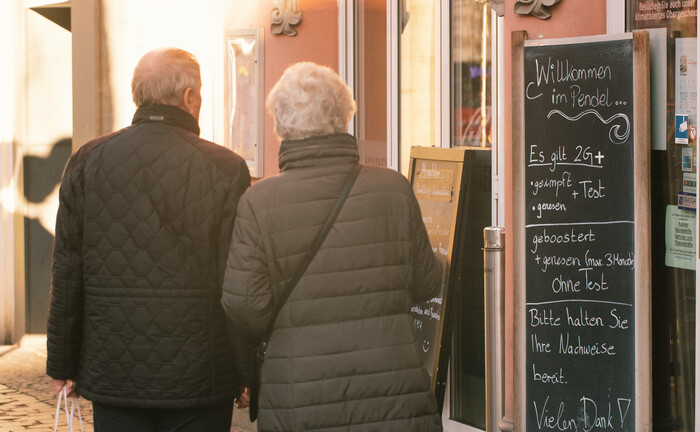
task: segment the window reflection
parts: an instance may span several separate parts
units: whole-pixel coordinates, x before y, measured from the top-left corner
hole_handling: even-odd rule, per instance
[[[254,128],[255,124],[254,120],[256,108],[255,63],[255,59],[250,55],[255,45],[255,40],[247,40],[243,38],[235,38],[229,45],[229,59],[235,90],[231,94],[229,101],[232,107],[228,121],[228,141],[232,150],[247,160],[252,160],[255,156],[255,146],[256,140]]]
[[[262,177],[262,128],[260,123],[262,119],[261,69],[260,62],[262,47],[262,29],[246,29],[228,32],[227,39],[225,103],[226,123],[225,145],[244,158],[253,177]]]
[[[655,77],[652,69],[652,106],[664,105],[666,111],[652,117],[652,135],[662,137],[653,144],[651,160],[652,246],[652,342],[653,430],[658,431],[695,431],[695,364],[696,280],[695,259],[697,252],[697,238],[687,250],[691,260],[685,260],[672,249],[675,241],[672,228],[680,217],[691,219],[691,225],[695,225],[696,212],[678,208],[680,195],[697,193],[697,117],[696,113],[697,21],[697,1],[688,1],[626,0],[628,30],[661,29],[662,39],[655,51],[666,57],[661,59],[661,72]],[[658,94],[658,86],[666,86],[666,100],[654,100],[653,95]],[[665,71],[666,79],[661,76]]]
[[[399,45],[400,109],[399,132],[399,168],[406,176],[409,164],[411,146],[436,146],[436,102],[437,98],[436,83],[436,40],[439,36],[436,26],[436,0],[403,0],[399,20],[400,36]]]
[[[452,352],[450,360],[450,418],[454,420],[482,430],[486,428],[485,379],[485,326],[483,282],[483,267],[481,243],[483,227],[490,224],[491,213],[479,208],[488,206],[490,200],[490,169],[480,178],[472,178],[474,191],[481,191],[484,198],[477,206],[469,206],[467,230],[471,231],[471,244],[464,244],[465,253],[471,255],[468,261],[474,263],[466,270],[468,275],[455,298],[457,302]],[[491,97],[491,9],[484,0],[451,0],[452,18],[452,65],[453,69],[452,146],[491,147],[492,140],[491,123],[492,106]],[[478,189],[477,184],[485,186]]]
[[[467,146],[490,147],[492,142],[491,125],[491,49],[490,9],[485,1],[475,0],[452,0],[453,19],[452,50],[454,74],[453,98],[454,102],[453,112],[454,118],[453,146]]]

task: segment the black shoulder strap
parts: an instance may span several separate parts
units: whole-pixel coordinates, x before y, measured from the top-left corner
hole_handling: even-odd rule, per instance
[[[352,169],[342,191],[324,225],[318,233],[311,246],[295,273],[288,283],[283,294],[278,303],[275,314],[275,318],[270,325],[263,341],[268,342],[272,332],[272,328],[277,315],[313,259],[320,248],[337,217],[362,167],[358,162]]]

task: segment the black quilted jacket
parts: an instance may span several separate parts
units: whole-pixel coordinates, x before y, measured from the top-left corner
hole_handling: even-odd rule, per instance
[[[238,378],[230,350],[237,333],[230,331],[220,304],[221,285],[237,204],[243,191],[250,185],[250,176],[244,160],[227,149],[199,138],[199,128],[194,117],[175,107],[157,105],[137,109],[132,126],[89,142],[72,155],[66,167],[60,190],[60,204],[57,220],[49,317],[47,374],[56,379],[75,379],[78,393],[92,401],[121,406],[174,408],[213,404],[232,398],[238,387]]]
[[[423,223],[418,203],[408,182],[400,173],[382,168],[364,166],[326,239],[276,319],[263,366],[258,431],[358,431],[438,432],[442,429],[428,375],[419,355],[409,309],[411,304],[436,296],[441,284],[440,270]],[[241,197],[225,278],[222,302],[229,316],[248,334],[260,337],[272,322],[274,311],[286,283],[296,269],[331,210],[359,153],[354,138],[347,133],[283,142],[280,151],[281,174],[258,182]]]

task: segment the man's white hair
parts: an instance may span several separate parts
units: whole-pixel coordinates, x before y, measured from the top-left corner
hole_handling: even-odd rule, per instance
[[[288,68],[270,92],[266,102],[268,110],[275,120],[275,131],[282,140],[298,139],[344,132],[356,109],[351,90],[332,69],[309,62],[301,62],[293,65]]]
[[[201,85],[200,67],[194,55],[184,50],[176,48],[160,48],[148,52],[140,60],[135,69],[131,84],[133,101],[139,107],[158,103],[176,106],[183,106],[183,93],[189,87],[199,89]]]

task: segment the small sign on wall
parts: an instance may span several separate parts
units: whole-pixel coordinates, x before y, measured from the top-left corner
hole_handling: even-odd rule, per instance
[[[696,236],[695,212],[673,206],[667,206],[665,226],[666,234],[666,247],[665,262],[666,266],[681,268],[691,270],[695,270],[695,261],[694,256]]]
[[[263,63],[264,55],[263,48],[264,32],[262,28],[231,30],[226,33],[225,74],[225,145],[242,157],[247,163],[251,177],[263,177],[264,156],[263,135],[264,105],[264,70]]]
[[[689,116],[686,114],[676,114],[675,119],[675,144],[688,144],[689,132],[689,126],[688,122]]]

